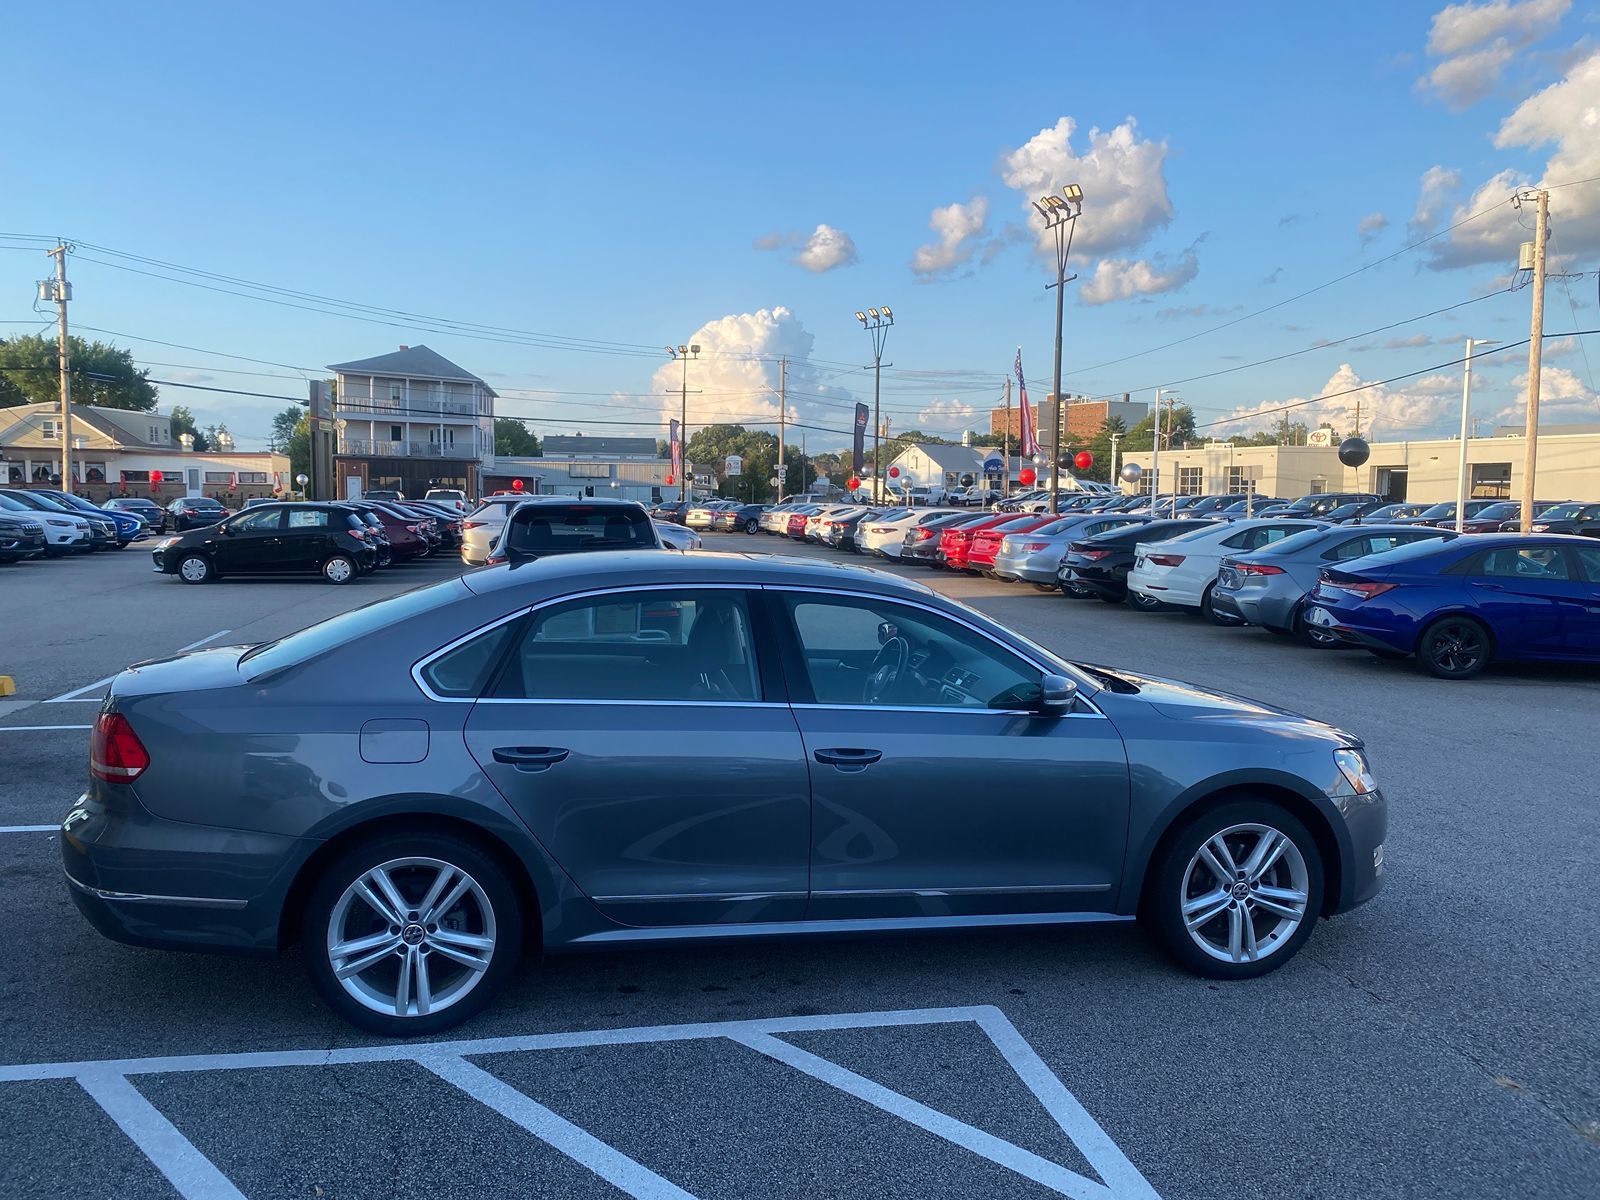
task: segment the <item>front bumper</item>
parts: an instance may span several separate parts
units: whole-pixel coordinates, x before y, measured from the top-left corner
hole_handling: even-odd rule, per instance
[[[1350,911],[1375,897],[1386,882],[1384,847],[1387,831],[1387,801],[1382,791],[1378,789],[1363,796],[1336,797],[1332,801],[1344,818],[1340,847],[1342,859],[1339,894],[1325,901],[1328,915]]]

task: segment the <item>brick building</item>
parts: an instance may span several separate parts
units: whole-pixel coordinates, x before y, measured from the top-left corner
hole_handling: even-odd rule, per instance
[[[1064,436],[1066,440],[1090,438],[1099,432],[1110,419],[1119,419],[1125,428],[1131,428],[1145,419],[1149,411],[1148,403],[1130,401],[1125,395],[1122,401],[1094,400],[1067,394]],[[1047,395],[1036,407],[1036,425],[1041,443],[1047,446],[1053,443],[1056,407],[1052,403],[1054,397]],[[997,435],[1006,432],[1007,407],[1001,406],[992,410],[990,432]],[[1014,403],[1009,410],[1011,436],[1016,439],[1021,434],[1020,408]]]

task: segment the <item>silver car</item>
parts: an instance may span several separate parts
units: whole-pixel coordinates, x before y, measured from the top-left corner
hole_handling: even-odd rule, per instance
[[[1093,514],[1071,514],[1029,532],[1005,535],[995,559],[993,575],[1004,580],[1029,582],[1048,590],[1056,588],[1058,581],[1057,571],[1068,544],[1124,525],[1144,523],[1143,518]]]
[[[1307,622],[1307,595],[1316,585],[1322,569],[1426,539],[1457,537],[1453,531],[1413,525],[1368,525],[1319,528],[1296,534],[1249,554],[1228,556],[1221,560],[1216,583],[1211,592],[1213,609],[1281,634],[1291,634],[1310,645],[1325,648],[1341,644],[1337,636]]]
[[[1387,809],[1358,739],[1317,721],[1194,686],[1065,660],[963,605],[880,571],[767,556],[652,552],[561,555],[482,571],[365,606],[271,643],[208,649],[136,666],[114,678],[91,737],[89,789],[62,822],[65,886],[88,921],[104,935],[140,946],[274,954],[295,942],[319,994],[348,1021],[384,1035],[433,1034],[479,1011],[514,972],[527,945],[547,951],[758,936],[1060,924],[1137,917],[1183,967],[1217,979],[1257,977],[1293,957],[1321,918],[1361,905],[1381,889]]]

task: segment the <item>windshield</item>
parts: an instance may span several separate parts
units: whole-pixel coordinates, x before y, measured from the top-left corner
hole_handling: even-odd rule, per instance
[[[1578,503],[1568,503],[1555,505],[1539,515],[1544,519],[1550,520],[1573,519],[1579,516],[1586,506]],[[1515,508],[1511,515],[1517,515]]]
[[[1505,502],[1490,505],[1482,509],[1476,514],[1475,519],[1482,520],[1505,520],[1518,516],[1520,512],[1520,505],[1512,502]]]
[[[1441,502],[1423,510],[1418,516],[1424,519],[1438,519],[1452,517],[1455,512],[1455,502]]]

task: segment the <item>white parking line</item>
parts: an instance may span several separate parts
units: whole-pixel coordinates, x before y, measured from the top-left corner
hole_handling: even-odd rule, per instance
[[[44,701],[44,703],[98,703],[102,699],[98,696],[87,696],[83,693],[98,690],[113,681],[116,676],[112,675],[75,689]],[[224,636],[233,631],[230,629],[224,629],[190,644],[179,648],[173,653],[181,653],[197,648]]]
[[[743,1045],[1073,1200],[1159,1200],[1157,1193],[997,1007],[975,1006],[644,1027],[428,1043],[393,1044],[335,1049],[254,1052],[0,1066],[0,1083],[73,1078],[105,1109],[183,1197],[243,1197],[219,1169],[136,1089],[131,1077],[148,1074],[283,1067],[317,1067],[376,1062],[410,1062],[427,1069],[629,1195],[647,1200],[694,1200],[691,1194],[465,1058],[487,1055],[582,1047],[636,1045],[721,1038]],[[970,1022],[982,1030],[1099,1177],[1097,1181],[923,1104],[814,1053],[781,1040],[781,1034],[949,1024]]]
[[[85,730],[92,729],[93,725],[81,724],[68,725],[20,726],[6,726],[0,725],[0,732],[47,731],[78,730]]]
[[[60,823],[47,825],[10,825],[0,826],[0,834],[11,834],[49,832],[60,832]]]

